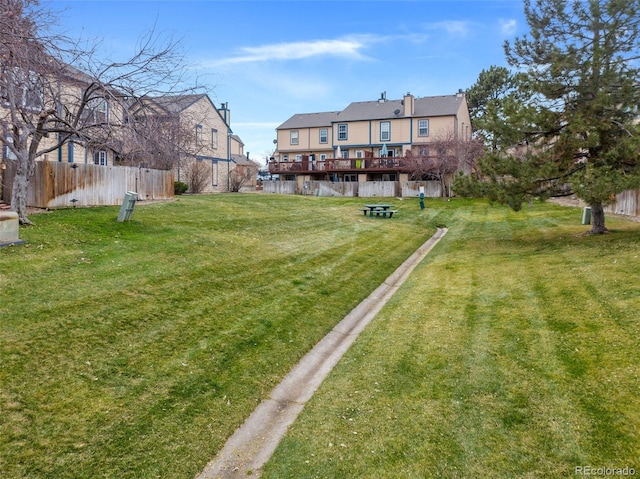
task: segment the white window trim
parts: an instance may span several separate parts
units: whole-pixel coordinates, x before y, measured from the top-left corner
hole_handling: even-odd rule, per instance
[[[319,132],[319,143],[322,144],[327,144],[328,142],[328,130],[326,129],[320,129]],[[324,140],[323,141],[323,136],[324,136]],[[324,135],[323,134],[324,131]]]
[[[17,157],[13,152],[8,145],[4,145],[4,159],[11,160],[17,160]],[[13,137],[12,137],[8,135],[5,138],[7,143],[9,143],[13,144]]]
[[[31,111],[41,111],[44,107],[44,86],[41,81],[39,76],[35,72],[30,70],[25,75],[24,70],[15,67],[6,72],[7,75],[12,75],[11,83],[15,93],[20,97],[15,100],[19,101],[16,107]],[[2,106],[9,107],[10,103],[8,100],[9,94],[4,85],[0,90],[0,95],[2,98]]]
[[[339,123],[337,129],[338,127],[338,141],[347,141],[348,139],[348,124],[346,123]],[[344,132],[340,131],[343,126],[344,128]]]
[[[87,124],[94,125],[108,123],[108,114],[109,112],[107,100],[103,97],[94,97],[87,101],[85,108],[85,112],[83,116],[86,120]]]
[[[108,166],[108,154],[106,150],[97,150],[93,152],[93,162],[95,165],[104,166]]]
[[[218,131],[216,128],[212,128],[211,131],[211,148],[214,149],[218,149]]]
[[[202,146],[203,144],[203,137],[202,139],[203,131],[203,127],[201,124],[197,124],[196,127],[196,146]]]
[[[424,119],[422,120],[418,120],[418,136],[422,137],[426,137],[429,136],[429,121],[428,119]],[[423,130],[420,125],[423,121],[426,125],[427,126],[423,129],[427,131],[424,134],[420,132]]]
[[[381,142],[390,141],[391,137],[391,122],[389,121],[384,121],[380,122],[380,140]],[[383,129],[383,125],[387,125],[388,129],[385,131]],[[383,133],[385,133],[387,137],[383,137]]]
[[[290,133],[290,144],[293,145],[298,145],[299,143],[299,131],[297,130],[291,130]]]

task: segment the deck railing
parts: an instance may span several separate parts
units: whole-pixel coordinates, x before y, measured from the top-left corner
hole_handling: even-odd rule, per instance
[[[337,158],[313,161],[309,159],[304,159],[300,161],[271,161],[269,164],[269,173],[275,174],[291,172],[336,171],[361,170],[403,170],[407,168],[409,160],[405,157],[388,157],[386,158],[348,158],[350,159]]]

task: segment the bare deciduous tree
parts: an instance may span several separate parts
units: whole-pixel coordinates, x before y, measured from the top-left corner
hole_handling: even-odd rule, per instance
[[[428,144],[420,147],[418,151],[408,156],[406,166],[411,180],[438,180],[441,185],[442,197],[450,196],[450,182],[454,174],[460,170],[474,171],[476,162],[482,152],[482,144],[475,140],[465,140],[457,138],[452,131],[435,139]]]
[[[183,180],[188,184],[190,193],[196,194],[204,192],[207,185],[211,177],[211,171],[212,165],[210,161],[202,160],[203,161],[195,160],[194,160],[184,162],[182,173]]]
[[[70,140],[86,146],[101,145],[110,148],[122,147],[123,131],[130,127],[125,114],[133,98],[176,91],[183,79],[184,65],[176,43],[169,39],[162,43],[153,31],[144,37],[131,57],[123,61],[97,61],[94,48],[83,48],[81,43],[74,43],[60,35],[46,35],[46,26],[54,22],[52,14],[40,8],[36,0],[0,0],[0,145],[5,145],[16,161],[16,173],[12,187],[11,208],[16,211],[22,224],[30,224],[26,211],[27,188],[37,160]]]
[[[231,172],[229,180],[229,187],[231,192],[239,192],[241,188],[251,181],[258,173],[259,169],[259,165],[252,163],[253,164],[241,165],[237,164]]]
[[[122,144],[119,150],[119,165],[138,166],[163,170],[171,170],[179,166],[180,158],[187,154],[189,145],[193,145],[195,140],[193,130],[184,124],[178,115],[171,115],[139,114],[129,119],[130,127],[123,133]]]

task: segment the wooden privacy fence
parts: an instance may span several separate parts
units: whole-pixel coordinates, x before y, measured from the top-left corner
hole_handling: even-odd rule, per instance
[[[399,195],[399,182],[391,181],[367,181],[360,184],[358,196],[363,197],[394,197]]]
[[[609,205],[605,207],[605,211],[611,213],[635,217],[640,216],[640,190],[627,190],[615,196],[617,198]]]
[[[297,181],[263,181],[263,192],[267,193],[282,194],[297,194]]]
[[[27,197],[27,207],[46,208],[76,206],[101,206],[119,205],[128,191],[137,192],[139,201],[174,199],[174,180],[172,171],[156,170],[145,168],[110,166],[100,166],[91,164],[61,163],[46,161],[37,161],[34,176],[30,179]],[[9,203],[11,196],[11,191],[16,165],[14,161],[7,161],[4,173],[3,190],[3,201]]]
[[[420,186],[425,187],[425,197],[436,198],[441,196],[441,184],[437,181],[415,181],[405,182],[383,181],[349,182],[303,181],[301,189],[296,181],[270,181],[263,181],[263,192],[268,193],[291,194],[300,194],[320,196],[359,197],[393,197],[397,196],[408,197],[418,197]]]
[[[319,196],[358,197],[359,195],[359,189],[358,191],[359,183],[357,182],[338,182],[316,181],[304,181],[303,194]]]
[[[420,187],[424,188],[426,198],[438,198],[442,196],[442,184],[438,181],[408,181],[402,183],[402,188],[401,197],[419,197],[420,193]]]

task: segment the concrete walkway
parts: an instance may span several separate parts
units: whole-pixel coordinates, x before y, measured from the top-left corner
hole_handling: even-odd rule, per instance
[[[263,466],[271,456],[290,425],[294,422],[306,403],[358,336],[403,283],[415,267],[429,252],[446,233],[447,229],[438,229],[435,235],[428,240],[391,275],[367,298],[355,308],[300,361],[261,404],[254,411],[244,423],[230,438],[218,454],[195,479],[206,479],[259,477]]]

